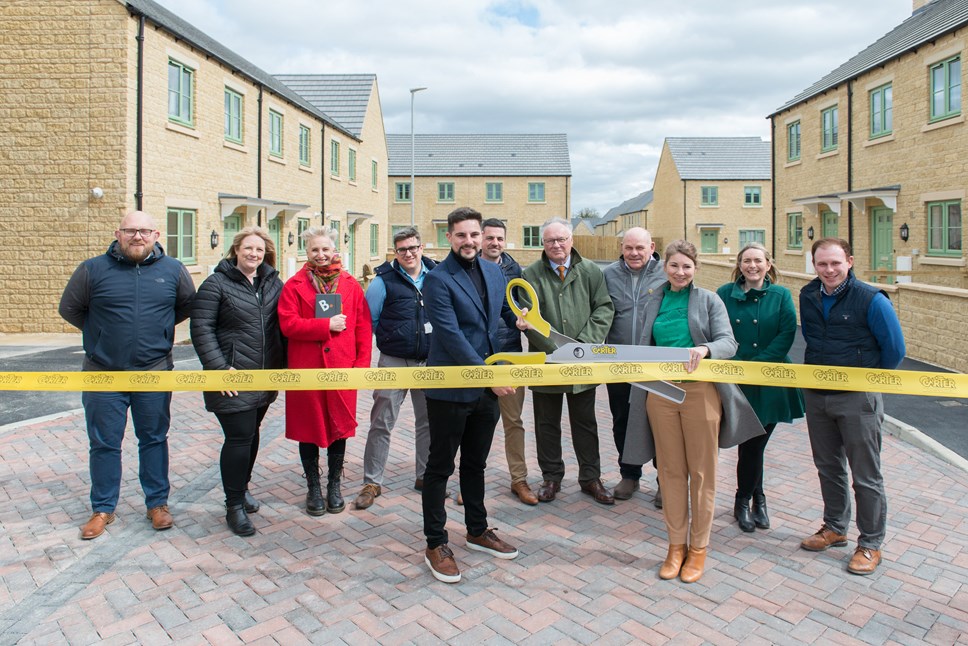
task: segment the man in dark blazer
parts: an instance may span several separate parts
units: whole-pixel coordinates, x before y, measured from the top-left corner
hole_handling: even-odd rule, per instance
[[[447,480],[455,471],[455,457],[460,449],[460,488],[464,501],[467,548],[484,552],[501,559],[515,559],[518,551],[496,536],[487,524],[487,513],[484,504],[484,471],[499,413],[497,397],[513,394],[513,386],[488,388],[445,388],[425,390],[430,431],[430,453],[424,477],[422,496],[425,535],[427,539],[425,561],[436,579],[449,583],[460,582],[460,572],[448,542],[445,504]],[[497,320],[502,316],[513,326],[517,321],[505,302],[506,279],[498,266],[478,259],[482,237],[482,215],[473,209],[462,207],[449,213],[447,238],[451,245],[451,253],[427,275],[424,284],[424,296],[432,329],[427,366],[482,366],[486,357],[501,350]]]

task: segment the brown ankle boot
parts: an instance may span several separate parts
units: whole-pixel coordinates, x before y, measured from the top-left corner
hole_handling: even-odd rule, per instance
[[[680,578],[683,583],[692,583],[698,581],[701,577],[704,571],[704,567],[707,551],[707,547],[697,548],[690,546],[680,572]]]
[[[679,574],[687,553],[686,545],[681,544],[679,545],[669,545],[667,556],[659,571],[659,577],[664,580],[668,580],[676,578]]]

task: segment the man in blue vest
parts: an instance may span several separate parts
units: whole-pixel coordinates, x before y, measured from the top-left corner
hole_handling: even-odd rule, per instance
[[[172,349],[175,325],[188,317],[196,289],[184,264],[169,256],[157,242],[160,234],[151,215],[135,210],[124,217],[106,253],[82,262],[73,273],[62,296],[58,312],[66,321],[83,331],[84,371],[133,371],[172,370]],[[82,397],[90,443],[89,461],[93,515],[81,529],[82,540],[97,539],[114,520],[121,484],[121,449],[129,408],[139,446],[139,476],[145,498],[147,516],[155,530],[166,530],[174,525],[168,508],[169,484],[168,434],[170,423],[171,392],[83,392]]]
[[[376,276],[367,289],[366,296],[372,319],[374,334],[380,354],[377,367],[386,368],[423,366],[426,362],[432,330],[426,311],[422,290],[425,276],[436,264],[433,260],[422,257],[422,242],[418,231],[411,226],[397,232],[393,237],[395,259],[376,268]],[[390,436],[408,389],[374,390],[369,429],[364,452],[364,485],[354,504],[357,509],[368,509],[381,494],[385,467],[389,456]],[[429,452],[430,440],[426,403],[423,392],[418,389],[409,389],[415,417],[415,489],[421,490]]]
[[[858,545],[847,567],[849,572],[860,575],[873,574],[881,560],[881,547],[886,531],[887,504],[880,463],[884,411],[881,393],[804,389],[808,430],[814,461],[817,466],[824,506],[823,524],[817,532],[802,541],[801,547],[812,552],[847,545],[846,533],[851,517],[850,485],[847,468],[849,464],[857,508]],[[800,307],[802,332],[806,342],[805,363],[824,366],[841,366],[877,369],[895,369],[904,357],[905,345],[900,323],[885,292],[854,278],[850,245],[844,240],[824,237],[812,246],[812,261],[818,276],[800,291]]]

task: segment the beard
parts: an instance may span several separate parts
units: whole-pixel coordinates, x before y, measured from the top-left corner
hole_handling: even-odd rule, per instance
[[[122,255],[129,260],[137,264],[143,261],[149,257],[153,250],[153,244],[149,245],[146,244],[142,247],[129,246],[121,249]]]

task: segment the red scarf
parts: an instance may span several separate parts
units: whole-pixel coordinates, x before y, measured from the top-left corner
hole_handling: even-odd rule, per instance
[[[342,266],[340,256],[334,256],[330,263],[325,265],[320,265],[311,260],[307,261],[304,267],[311,275],[316,286],[320,293],[332,293],[337,289],[339,276],[342,270]]]

